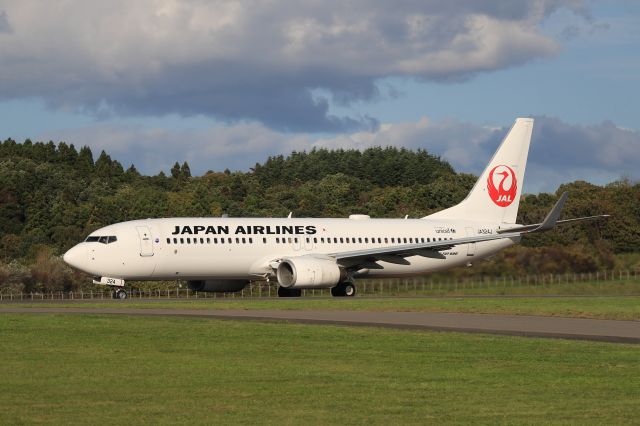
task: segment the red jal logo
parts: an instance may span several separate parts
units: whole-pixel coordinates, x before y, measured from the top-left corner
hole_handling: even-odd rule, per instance
[[[514,201],[517,190],[517,181],[515,173],[511,168],[505,165],[500,165],[493,168],[490,172],[487,181],[487,188],[490,197],[495,204],[501,207],[507,207]]]

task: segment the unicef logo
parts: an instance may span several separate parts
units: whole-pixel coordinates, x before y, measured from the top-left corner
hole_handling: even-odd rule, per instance
[[[489,196],[495,204],[501,207],[507,207],[514,201],[517,191],[517,179],[514,171],[509,167],[505,165],[499,165],[490,170],[487,182],[487,187]]]

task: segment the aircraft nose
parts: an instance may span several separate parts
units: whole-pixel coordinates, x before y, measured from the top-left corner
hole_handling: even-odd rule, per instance
[[[73,267],[77,269],[81,269],[82,263],[83,258],[82,253],[83,250],[78,246],[74,246],[65,253],[63,257],[64,262]]]

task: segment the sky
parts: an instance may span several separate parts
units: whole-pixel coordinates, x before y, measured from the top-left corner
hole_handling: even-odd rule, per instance
[[[90,147],[96,156],[103,150],[127,167],[132,164],[147,175],[169,170],[175,161],[188,161],[193,174],[229,169],[246,171],[269,156],[322,147],[364,149],[371,146],[393,146],[424,149],[449,161],[457,171],[479,174],[517,116],[536,118],[524,188],[525,192],[555,191],[560,184],[581,179],[600,185],[621,179],[640,180],[640,2],[629,0],[449,0],[272,1],[268,2],[189,0],[114,0],[107,2],[76,0],[61,2],[0,0],[0,139],[65,142]]]

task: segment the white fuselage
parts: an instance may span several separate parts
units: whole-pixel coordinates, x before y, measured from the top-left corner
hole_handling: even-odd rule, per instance
[[[65,262],[95,277],[109,277],[127,280],[162,280],[243,279],[252,280],[273,278],[273,262],[287,256],[327,255],[352,251],[494,234],[498,227],[498,223],[456,220],[412,219],[373,219],[357,216],[349,219],[282,218],[173,218],[140,220],[119,223],[102,228],[92,233],[87,240],[99,237],[116,237],[113,242],[87,241],[78,244],[65,254]],[[440,259],[418,255],[406,257],[404,264],[378,261],[379,269],[364,268],[354,272],[353,277],[384,277],[418,275],[469,263],[491,255],[517,242],[512,239],[501,239],[468,244],[462,244],[442,252]]]

